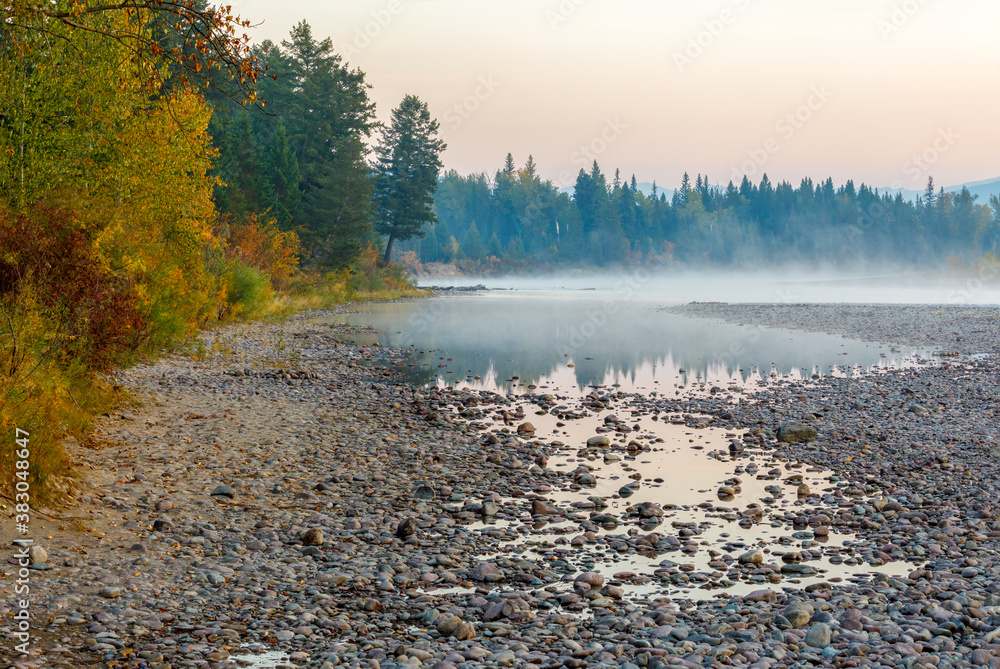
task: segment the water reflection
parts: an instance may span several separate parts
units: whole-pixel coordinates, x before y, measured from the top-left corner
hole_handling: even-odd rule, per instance
[[[696,429],[668,418],[654,422],[634,416],[628,421],[642,424],[640,431],[612,436],[608,447],[585,448],[586,441],[617,408],[563,424],[552,414],[530,416],[539,436],[532,441],[551,454],[548,467],[566,472],[585,466],[597,480],[581,487],[568,478],[555,479],[553,488],[534,490],[559,513],[539,518],[529,515],[524,497],[503,499],[504,518],[473,522],[465,528],[501,536],[500,553],[526,553],[572,564],[576,569],[598,571],[610,580],[619,580],[628,596],[657,595],[681,596],[695,600],[751,592],[760,588],[803,587],[819,582],[868,581],[873,573],[903,577],[914,565],[901,561],[884,564],[872,558],[873,545],[836,527],[817,533],[815,524],[796,526],[787,521],[788,514],[806,517],[848,498],[851,482],[831,471],[808,467],[762,451],[731,458],[728,443],[741,435],[714,428]],[[765,569],[732,571],[740,555],[760,549]],[[632,511],[644,502],[662,506],[663,516],[643,522]],[[677,542],[655,549],[633,543],[639,537],[675,538]],[[635,439],[644,444],[642,450],[630,452],[626,443]],[[720,486],[733,484],[732,495],[720,495]],[[874,496],[852,498],[858,503],[870,504]],[[572,590],[571,583],[562,583],[560,590]],[[756,507],[760,515],[746,513]]]
[[[452,384],[495,390],[542,383],[579,388],[600,384],[619,384],[624,390],[664,390],[675,385],[683,389],[694,383],[743,384],[756,379],[820,375],[842,375],[905,364],[921,351],[855,341],[832,335],[739,325],[672,314],[653,298],[617,299],[614,293],[551,291],[528,293],[505,292],[435,298],[417,302],[365,305],[362,312],[332,317],[325,321],[375,328],[373,333],[356,336],[355,342],[411,349],[414,353],[404,370],[409,382],[419,385]]]

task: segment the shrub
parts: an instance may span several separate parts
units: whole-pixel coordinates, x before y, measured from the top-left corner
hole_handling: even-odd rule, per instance
[[[274,295],[269,276],[258,268],[246,264],[237,260],[230,262],[224,277],[225,287],[225,305],[222,317],[227,318],[239,317],[250,318],[261,314],[267,309]]]
[[[248,266],[253,267],[268,275],[275,288],[281,288],[286,286],[298,267],[298,255],[301,249],[299,239],[295,231],[283,231],[279,229],[274,218],[264,219],[251,212],[245,219],[237,219],[228,215],[220,217],[216,224],[216,234],[224,243],[226,257]]]
[[[147,323],[141,314],[137,296],[125,278],[109,270],[93,250],[85,230],[72,212],[36,204],[18,216],[0,211],[0,299],[10,305],[29,291],[36,296],[38,307],[50,325],[50,332],[38,356],[65,364],[80,361],[94,371],[106,371],[131,356],[140,345],[148,332]]]

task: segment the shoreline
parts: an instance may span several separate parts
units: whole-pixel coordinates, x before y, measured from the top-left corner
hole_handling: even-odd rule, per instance
[[[786,524],[814,529],[823,523],[857,532],[869,549],[895,563],[920,558],[909,575],[787,593],[771,590],[698,603],[627,596],[629,578],[600,579],[550,568],[553,561],[527,553],[504,553],[500,544],[518,533],[467,525],[491,503],[499,517],[525,518],[566,475],[540,464],[559,450],[515,429],[533,417],[505,396],[410,388],[399,383],[391,364],[372,368],[372,358],[397,360],[400,353],[338,343],[331,328],[306,322],[319,312],[295,316],[286,323],[230,326],[206,335],[207,360],[175,356],[123,371],[119,382],[149,398],[144,407],[105,418],[99,427],[107,448],[72,453],[96,484],[78,507],[94,531],[54,530],[47,547],[52,568],[32,573],[48,594],[32,603],[49,649],[36,666],[232,666],[242,643],[288,652],[286,664],[297,666],[537,666],[698,666],[709,659],[765,667],[801,660],[822,664],[861,662],[873,666],[946,659],[1000,664],[992,630],[1000,626],[1000,580],[994,575],[1000,528],[996,456],[998,326],[995,307],[959,307],[942,317],[940,307],[873,308],[861,305],[711,305],[677,306],[678,312],[765,325],[836,330],[938,347],[946,353],[992,353],[988,359],[948,359],[940,366],[869,377],[790,383],[758,391],[752,401],[732,406],[723,397],[683,399],[613,398],[614,408],[686,413],[697,406],[718,428],[745,431],[746,456],[775,455],[844,472],[860,491],[855,505],[812,497]],[[820,431],[815,443],[776,445],[775,430],[780,424],[804,421]],[[493,445],[468,424],[502,410],[511,413],[507,432]],[[424,587],[441,582],[474,588],[440,595]],[[878,493],[887,499],[881,510],[870,503]],[[739,564],[726,566],[740,576],[751,569]],[[674,534],[666,522],[656,532]]]

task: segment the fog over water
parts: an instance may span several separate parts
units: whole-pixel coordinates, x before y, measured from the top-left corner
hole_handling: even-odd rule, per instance
[[[956,286],[879,285],[874,281],[789,281],[731,276],[691,275],[658,278],[641,272],[625,277],[568,277],[494,280],[486,285],[512,289],[457,293],[420,301],[362,306],[359,313],[334,317],[331,321],[374,328],[371,333],[359,335],[354,341],[413,350],[407,369],[409,381],[420,384],[456,384],[478,388],[509,390],[533,384],[569,391],[591,385],[618,384],[621,389],[674,395],[697,384],[743,385],[747,382],[809,377],[814,374],[842,376],[896,366],[909,366],[933,356],[933,351],[881,342],[860,342],[836,335],[761,327],[753,323],[737,324],[676,314],[669,308],[694,300],[736,300],[780,303],[810,301],[861,301],[878,297],[885,301],[933,302]],[[976,296],[984,299],[990,295],[983,289]]]
[[[491,289],[511,289],[519,291],[592,290],[610,292],[630,300],[651,300],[661,304],[681,304],[693,301],[714,301],[734,303],[775,303],[934,304],[1000,304],[1000,267],[984,266],[965,276],[930,276],[922,274],[884,274],[877,272],[841,273],[806,268],[781,272],[750,272],[716,271],[652,273],[644,269],[618,274],[589,274],[578,272],[550,276],[473,278],[467,277],[424,278],[419,281],[421,286],[465,286],[481,284]]]

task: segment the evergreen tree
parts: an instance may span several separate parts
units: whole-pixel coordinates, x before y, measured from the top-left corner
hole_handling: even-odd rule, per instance
[[[505,164],[503,169],[503,173],[508,176],[513,176],[516,170],[513,157],[511,153],[508,153],[505,160]]]
[[[495,232],[494,232],[491,237],[487,246],[487,252],[490,256],[501,257],[503,254],[503,249]]]
[[[533,159],[533,156],[529,154],[528,160],[525,165],[525,172],[529,179],[534,180],[538,178],[536,165]]]
[[[302,196],[298,163],[289,145],[284,124],[279,119],[275,124],[273,137],[264,162],[265,175],[268,186],[267,190],[268,198],[265,204],[275,218],[282,229],[288,229],[292,227],[298,212]]]
[[[483,257],[485,251],[481,237],[476,226],[475,220],[470,225],[463,238],[461,245],[462,252],[470,259],[479,259]]]
[[[413,95],[407,95],[395,110],[377,148],[376,183],[375,197],[378,213],[377,232],[387,237],[385,260],[390,261],[393,243],[396,239],[405,240],[423,235],[423,226],[436,220],[433,204],[441,165],[440,154],[446,147],[445,143],[436,137],[439,127],[438,122],[431,117],[426,104]]]
[[[286,122],[289,144],[300,171],[301,205],[297,208],[294,221],[299,230],[308,257],[318,265],[335,269],[348,266],[357,257],[371,233],[373,184],[365,158],[366,150],[365,142],[374,127],[374,105],[368,98],[368,86],[363,71],[347,69],[328,38],[318,42],[313,36],[309,24],[303,21],[293,27],[289,40],[282,42],[282,59],[291,89],[290,98],[282,112]]]
[[[682,203],[686,204],[688,200],[688,194],[691,189],[691,185],[689,176],[686,171],[683,175],[682,182],[680,190],[680,198]]]

